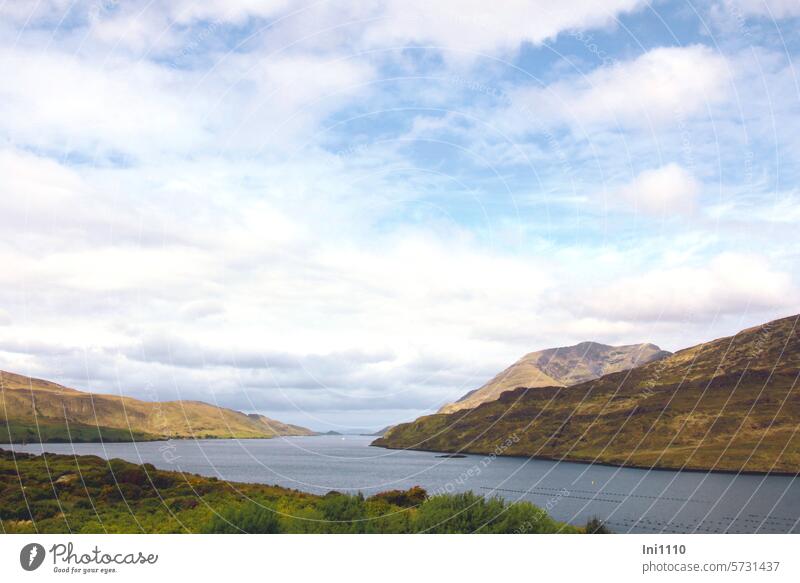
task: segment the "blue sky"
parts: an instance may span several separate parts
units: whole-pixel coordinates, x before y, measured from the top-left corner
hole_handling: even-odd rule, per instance
[[[40,376],[81,388],[151,398],[197,398],[321,429],[376,428],[426,413],[478,386],[526,352],[590,339],[610,343],[652,342],[673,350],[798,311],[800,85],[795,67],[800,3],[788,0],[545,2],[427,2],[140,1],[6,1],[0,4],[0,265],[0,368]]]

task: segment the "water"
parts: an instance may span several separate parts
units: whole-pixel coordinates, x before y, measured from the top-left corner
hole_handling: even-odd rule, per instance
[[[441,458],[436,453],[369,448],[372,437],[352,436],[317,436],[256,440],[183,440],[137,443],[16,445],[12,449],[33,453],[90,454],[142,463],[148,462],[161,469],[185,471],[232,481],[274,484],[319,494],[334,490],[370,494],[391,489],[405,489],[418,484],[431,492],[471,490],[479,494],[501,496],[508,500],[527,500],[545,508],[556,519],[582,525],[593,515],[605,521],[614,532],[673,533],[800,533],[800,480],[794,477],[641,470],[575,463],[472,455],[461,458]]]

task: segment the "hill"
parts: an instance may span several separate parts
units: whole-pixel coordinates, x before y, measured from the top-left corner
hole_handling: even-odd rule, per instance
[[[0,442],[13,441],[126,441],[171,438],[265,438],[294,435],[313,435],[312,430],[282,423],[261,415],[244,413],[197,401],[148,402],[124,396],[83,392],[48,381],[0,371]]]
[[[800,339],[797,315],[742,331],[735,335],[682,350],[671,356],[628,371],[614,373],[570,387],[522,388],[503,393],[498,400],[451,414],[435,414],[396,426],[372,444],[377,446],[452,452],[493,453],[647,467],[713,470],[798,473],[800,469],[800,390],[797,385],[800,374]]]
[[[620,346],[613,346],[592,342],[583,342],[573,346],[548,349],[527,354],[479,388],[468,393],[455,402],[443,406],[437,413],[452,413],[460,410],[473,408],[483,403],[496,400],[503,392],[521,387],[534,388],[540,387],[569,386],[615,372],[626,370],[671,355],[652,344],[640,344]]]

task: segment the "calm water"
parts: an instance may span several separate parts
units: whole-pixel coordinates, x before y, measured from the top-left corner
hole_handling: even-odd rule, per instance
[[[19,451],[86,454],[120,458],[139,463],[149,462],[161,469],[186,471],[233,481],[275,484],[316,493],[333,490],[370,493],[421,485],[430,492],[471,490],[486,495],[498,495],[508,500],[527,500],[547,509],[557,519],[582,525],[592,515],[603,519],[615,532],[800,533],[800,480],[795,478],[637,470],[585,464],[470,455],[464,458],[440,458],[435,453],[390,450],[368,447],[374,437],[348,436],[320,436],[256,440],[215,440],[98,444],[56,444],[13,446]]]

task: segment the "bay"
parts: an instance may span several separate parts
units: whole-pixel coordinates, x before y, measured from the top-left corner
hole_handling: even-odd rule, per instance
[[[161,442],[0,445],[4,449],[33,453],[49,452],[63,454],[91,455],[152,464],[161,469],[194,473],[229,481],[273,484],[319,494],[334,490],[349,493],[362,492],[367,496],[381,491],[421,486],[431,493],[472,491],[487,496],[499,496],[509,501],[526,500],[546,509],[555,519],[581,525],[594,516],[604,521],[614,532],[669,533],[800,533],[800,481],[796,477],[633,469],[580,463],[475,455],[455,458],[429,452],[381,449],[368,446],[375,437],[347,435],[243,440],[174,440]]]

